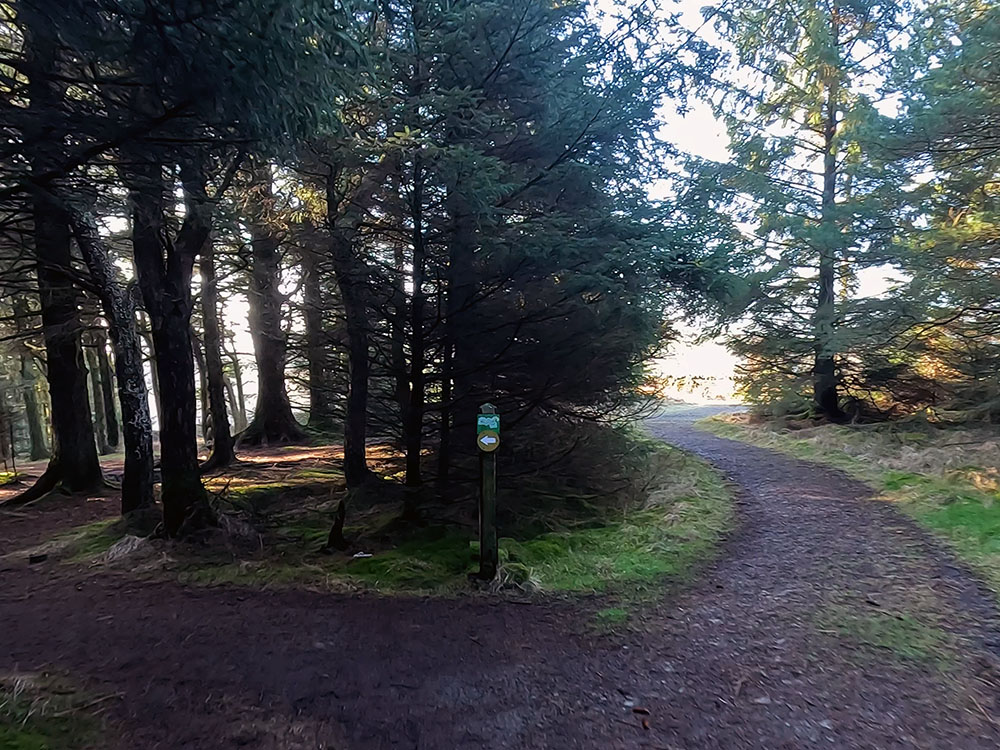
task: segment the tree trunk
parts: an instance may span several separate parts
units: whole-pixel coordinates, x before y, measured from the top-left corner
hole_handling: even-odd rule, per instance
[[[21,372],[24,385],[23,398],[27,425],[30,442],[30,460],[35,461],[50,457],[45,434],[45,429],[39,402],[35,369],[28,356],[21,354]]]
[[[833,239],[837,233],[836,200],[837,154],[835,141],[838,122],[837,117],[837,84],[830,84],[828,88],[824,129],[824,163],[821,220],[822,228],[819,259],[818,299],[814,322],[814,342],[815,358],[813,372],[813,393],[814,407],[819,414],[836,422],[844,417],[839,404],[834,341],[836,324],[835,317],[835,272],[837,252]]]
[[[305,338],[309,377],[309,427],[326,432],[332,430],[336,423],[331,396],[329,343],[324,324],[323,314],[325,309],[320,258],[311,246],[301,253],[303,280]]]
[[[107,431],[107,443],[113,449],[117,449],[120,443],[120,432],[118,419],[115,407],[114,388],[114,382],[110,358],[107,347],[107,337],[103,328],[99,328],[94,335],[96,345],[105,412],[105,423]]]
[[[473,261],[475,229],[472,216],[461,195],[462,183],[457,183],[449,192],[447,203],[452,225],[449,239],[444,310],[441,399],[440,410],[440,438],[438,454],[438,480],[443,483],[450,481],[454,450],[453,435],[456,425],[470,426],[474,405],[470,403],[471,387],[469,380],[470,367],[462,327],[463,316],[472,307],[476,288]],[[460,418],[464,411],[470,415],[465,421]],[[471,429],[469,443],[471,447]]]
[[[133,249],[138,279],[147,312],[150,318],[162,409],[160,413],[160,450],[164,528],[167,535],[174,537],[212,522],[212,515],[200,475],[197,446],[194,365],[189,331],[192,309],[191,282],[195,258],[207,239],[211,228],[211,214],[205,188],[205,177],[201,164],[182,164],[182,179],[187,208],[183,224],[172,242],[168,242],[165,218],[165,188],[161,165],[149,162],[144,153],[131,154],[129,169],[123,171],[132,207]]]
[[[345,331],[348,342],[349,370],[349,381],[344,430],[344,460],[345,480],[348,488],[360,487],[370,476],[366,458],[367,412],[369,371],[368,312],[366,296],[367,273],[357,266],[357,261],[351,248],[345,246],[342,238],[335,238],[333,250],[336,277],[344,307],[345,317]]]
[[[197,401],[201,417],[200,431],[202,436],[202,440],[206,447],[211,447],[212,439],[207,375],[203,348],[196,332],[192,326],[190,337],[193,357],[195,365],[198,398]]]
[[[149,353],[144,355],[144,366],[147,361],[149,365],[149,380],[152,392],[157,425],[161,424],[162,407],[160,391],[160,387],[151,327],[147,320],[149,316],[142,316],[143,323],[140,332],[141,338],[145,345],[145,352]]]
[[[136,511],[146,511],[153,507],[154,465],[151,422],[143,363],[141,340],[136,319],[136,305],[130,288],[125,288],[117,281],[115,266],[91,216],[77,212],[70,212],[73,231],[93,280],[98,287],[114,350],[119,399],[122,415],[122,434],[125,454],[121,504],[122,515],[128,515]]]
[[[409,374],[410,396],[405,417],[406,453],[405,484],[412,489],[421,485],[421,456],[423,436],[423,422],[425,402],[425,294],[424,290],[426,255],[423,222],[423,197],[424,177],[421,159],[418,154],[414,161],[414,179],[411,197],[412,243],[412,292],[410,306],[410,363]]]
[[[15,472],[14,449],[13,442],[11,438],[12,416],[7,407],[7,397],[6,388],[8,384],[4,381],[0,381],[0,460],[4,472]]]
[[[60,485],[73,492],[93,491],[103,486],[90,411],[81,340],[78,293],[71,280],[71,258],[70,235],[66,214],[40,192],[35,192],[31,206],[34,228],[34,245],[52,414],[53,448],[48,468],[33,486],[7,503],[22,504],[38,498]],[[32,158],[32,171],[43,185],[57,169],[63,146],[63,134],[55,130],[62,108],[63,91],[58,79],[58,43],[49,20],[29,8],[24,10],[29,29],[26,44],[29,55],[28,72],[28,98],[34,123],[28,143],[38,151]]]
[[[394,396],[399,412],[399,423],[400,427],[399,444],[404,450],[408,444],[407,437],[409,426],[410,381],[406,357],[406,326],[407,310],[406,279],[406,261],[403,245],[397,244],[394,250],[395,281],[392,288],[388,314],[390,329],[390,366],[394,384]]]
[[[372,173],[364,176],[361,185],[348,202],[338,183],[338,169],[331,169],[326,186],[327,210],[327,223],[331,238],[331,259],[344,310],[345,332],[348,352],[348,390],[344,426],[344,461],[345,481],[348,489],[360,488],[372,476],[367,464],[366,446],[370,364],[368,304],[367,295],[370,275],[367,262],[355,244],[359,221],[355,212],[363,212],[372,196],[377,181]],[[341,207],[345,203],[350,206],[351,217],[343,214]]]
[[[202,314],[204,330],[204,357],[212,437],[212,451],[202,468],[203,472],[230,465],[235,460],[234,443],[225,402],[225,382],[221,351],[222,339],[218,308],[218,287],[214,259],[214,247],[211,235],[203,247],[200,262],[202,293]]]
[[[346,336],[348,344],[348,390],[344,428],[344,473],[348,493],[338,506],[326,548],[341,548],[346,544],[343,535],[347,500],[362,489],[372,475],[367,466],[366,451],[367,413],[370,365],[368,304],[367,300],[370,272],[361,248],[356,246],[358,227],[379,183],[385,172],[380,169],[363,174],[360,186],[348,197],[339,182],[340,170],[336,167],[330,169],[326,182],[327,224],[331,239],[330,255],[344,310]]]
[[[242,375],[242,368],[240,364],[238,353],[235,350],[227,352],[233,371],[233,378],[235,382],[237,401],[234,406],[237,417],[236,432],[241,432],[247,428],[248,420],[244,386]]]
[[[270,169],[258,167],[254,188],[258,193],[264,219],[255,218],[251,225],[252,264],[250,292],[248,296],[250,328],[254,344],[258,375],[258,395],[253,420],[239,439],[240,445],[278,445],[305,441],[305,434],[292,412],[285,384],[285,370],[287,350],[286,336],[282,326],[282,297],[279,287],[281,281],[279,240],[272,228],[266,225],[268,208],[272,202]]]
[[[228,412],[233,414],[233,427],[238,431],[240,427],[240,423],[239,412],[240,408],[233,384],[232,380],[229,376],[224,374],[223,377],[224,388],[228,404]]]
[[[30,446],[29,460],[34,461],[49,458],[45,423],[42,406],[39,399],[38,382],[35,365],[26,346],[22,346],[20,357],[20,365],[23,399]],[[13,298],[13,311],[17,330],[20,334],[28,328],[28,319],[32,314],[26,297],[23,295]]]
[[[101,455],[106,455],[112,452],[107,437],[107,431],[105,421],[105,412],[104,393],[101,385],[99,360],[95,347],[93,343],[85,348],[85,355],[89,374],[95,432],[98,450]]]

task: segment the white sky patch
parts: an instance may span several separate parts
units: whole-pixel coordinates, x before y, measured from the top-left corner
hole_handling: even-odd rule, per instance
[[[733,400],[734,383],[733,378],[738,359],[719,341],[696,342],[697,332],[689,328],[677,342],[670,347],[670,353],[653,364],[656,376],[668,380],[663,392],[669,397],[692,403],[727,402]]]
[[[729,157],[729,138],[724,124],[715,117],[708,103],[700,100],[691,100],[688,104],[688,111],[681,115],[674,103],[665,104],[660,113],[667,123],[657,132],[657,137],[675,145],[681,152],[704,159],[721,162],[727,161]]]

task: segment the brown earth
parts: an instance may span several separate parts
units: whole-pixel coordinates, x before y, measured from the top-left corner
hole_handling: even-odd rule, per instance
[[[66,671],[97,694],[120,692],[123,698],[103,704],[118,746],[125,748],[336,748],[340,750],[490,748],[997,748],[1000,744],[1000,623],[990,595],[931,540],[887,505],[871,502],[868,489],[841,474],[697,431],[689,424],[691,415],[652,420],[653,434],[709,459],[738,484],[740,525],[717,562],[689,589],[645,610],[635,629],[612,635],[588,635],[588,623],[600,601],[555,601],[527,604],[477,595],[456,599],[381,598],[296,591],[262,592],[229,588],[197,589],[82,571],[49,562],[0,570],[0,672]],[[912,617],[940,635],[940,658],[908,660],[888,649],[866,647],[828,621],[831,610],[883,617]],[[22,547],[78,515],[85,518],[96,507],[75,501],[70,514],[47,508],[41,522],[0,513],[0,553]]]

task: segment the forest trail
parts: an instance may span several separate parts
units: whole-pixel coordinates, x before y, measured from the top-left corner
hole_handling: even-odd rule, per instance
[[[306,591],[260,592],[230,588],[200,589],[102,576],[86,577],[44,564],[0,573],[0,672],[62,670],[102,692],[126,695],[107,709],[129,748],[335,748],[339,750],[473,748],[902,748],[991,748],[1000,746],[1000,623],[990,597],[923,534],[886,505],[867,501],[868,490],[838,473],[700,432],[691,425],[698,411],[650,420],[654,435],[709,459],[740,486],[739,526],[718,560],[691,588],[647,610],[635,631],[613,636],[587,634],[587,619],[599,602],[525,604],[476,596],[455,600],[333,595]],[[895,648],[860,647],[855,631]]]

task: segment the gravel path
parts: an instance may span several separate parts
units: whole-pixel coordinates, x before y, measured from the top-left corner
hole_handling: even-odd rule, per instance
[[[740,485],[740,529],[728,542],[719,561],[690,589],[647,610],[635,632],[610,636],[587,635],[586,622],[600,602],[524,604],[474,597],[452,600],[336,596],[305,591],[259,592],[144,583],[106,576],[85,577],[46,564],[0,572],[0,671],[66,670],[98,691],[123,691],[125,698],[107,707],[125,748],[335,748],[339,750],[479,748],[950,748],[995,750],[1000,744],[1000,629],[992,602],[968,574],[953,566],[935,545],[887,506],[866,500],[868,491],[843,475],[699,432],[691,424],[694,413],[651,421],[653,434],[707,458]],[[883,617],[906,614],[940,637],[944,657],[910,662],[889,650],[865,648],[840,632],[836,613]]]

